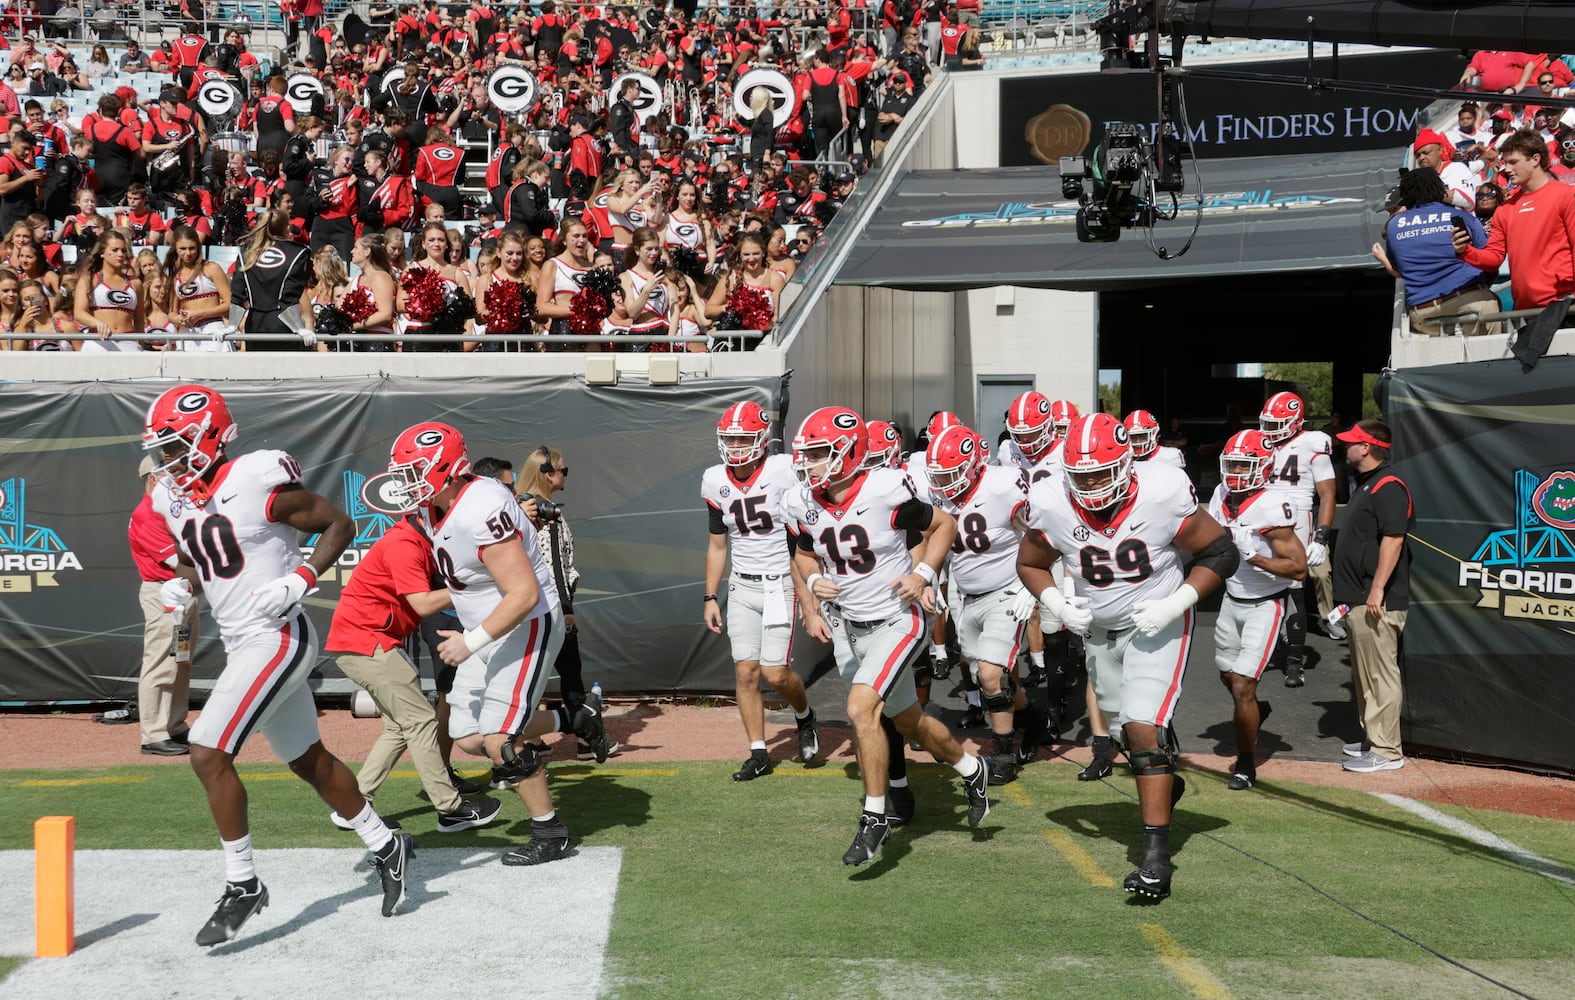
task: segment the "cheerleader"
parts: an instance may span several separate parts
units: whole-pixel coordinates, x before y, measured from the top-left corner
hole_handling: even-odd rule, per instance
[[[585,224],[579,219],[573,219],[563,224],[553,248],[555,254],[543,263],[536,287],[537,314],[549,323],[549,333],[568,334],[568,321],[572,311],[572,301],[581,288],[580,279],[593,265],[592,249]],[[559,349],[568,350],[575,348],[565,347]]]
[[[207,334],[207,341],[179,340],[172,345],[177,350],[191,352],[231,352],[235,343],[221,339],[231,315],[231,286],[227,275],[218,263],[202,259],[202,242],[196,231],[186,226],[176,226],[172,234],[173,248],[165,263],[173,300],[170,318],[180,331]]]
[[[474,293],[478,312],[477,321],[485,324],[488,335],[522,334],[531,332],[532,317],[525,294],[531,287],[526,269],[526,237],[520,231],[510,229],[500,236],[493,268],[477,280]],[[488,290],[509,284],[516,285],[519,304],[518,320],[506,326],[492,314],[492,305],[488,301]],[[488,344],[466,344],[467,349],[474,348],[489,352],[505,351],[512,352],[536,349],[520,342]],[[505,293],[493,292],[494,302],[500,301]]]

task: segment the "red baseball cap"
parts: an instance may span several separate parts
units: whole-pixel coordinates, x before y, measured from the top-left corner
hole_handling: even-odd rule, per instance
[[[1433,145],[1447,146],[1448,142],[1443,135],[1430,128],[1420,131],[1413,144],[1413,153],[1420,153],[1426,146]]]
[[[1349,444],[1366,444],[1370,446],[1386,449],[1391,447],[1390,443],[1381,441],[1370,434],[1358,424],[1336,435],[1336,439]]]

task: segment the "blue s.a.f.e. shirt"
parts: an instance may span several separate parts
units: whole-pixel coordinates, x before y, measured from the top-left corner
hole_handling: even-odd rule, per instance
[[[1385,228],[1385,243],[1391,261],[1400,274],[1404,284],[1407,308],[1412,308],[1452,294],[1473,285],[1484,284],[1494,276],[1467,264],[1458,257],[1453,246],[1453,219],[1457,217],[1464,219],[1473,246],[1482,247],[1486,242],[1486,231],[1472,213],[1442,202],[1435,202],[1402,211],[1390,218]]]

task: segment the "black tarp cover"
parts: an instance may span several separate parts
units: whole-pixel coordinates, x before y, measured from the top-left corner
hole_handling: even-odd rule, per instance
[[[1317,41],[1539,52],[1558,49],[1575,37],[1575,5],[1568,0],[1515,0],[1511,2],[1462,3],[1457,0],[1302,0],[1215,0],[1192,3],[1171,1],[1164,4],[1164,22],[1173,25],[1184,18],[1186,34],[1254,38],[1305,40],[1311,35]]]

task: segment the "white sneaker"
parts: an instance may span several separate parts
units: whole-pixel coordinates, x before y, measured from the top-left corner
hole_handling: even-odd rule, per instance
[[[1367,744],[1361,740],[1357,742],[1342,744],[1342,751],[1345,756],[1354,758],[1359,757],[1368,752],[1369,748]]]
[[[1372,751],[1343,763],[1344,770],[1359,773],[1369,773],[1381,771],[1396,770],[1403,768],[1405,764],[1404,758],[1388,759]]]
[[[1329,638],[1339,641],[1347,639],[1347,631],[1341,624],[1326,624],[1326,630]]]

